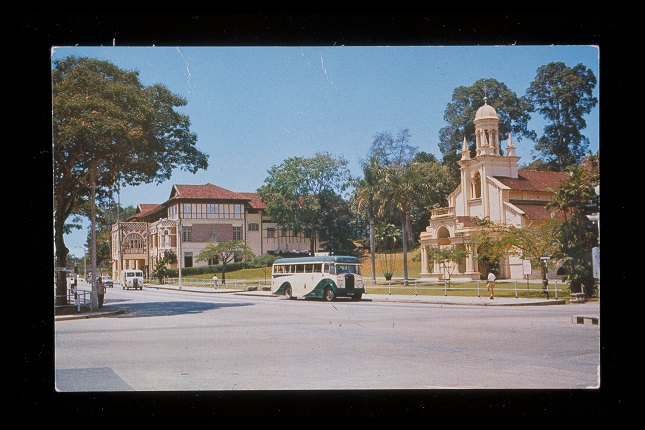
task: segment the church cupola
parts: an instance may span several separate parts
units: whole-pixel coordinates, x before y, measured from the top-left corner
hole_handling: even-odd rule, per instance
[[[499,156],[499,137],[498,130],[499,118],[494,108],[487,104],[487,97],[484,97],[484,105],[477,110],[474,121],[475,125],[476,147],[476,155],[495,155]]]

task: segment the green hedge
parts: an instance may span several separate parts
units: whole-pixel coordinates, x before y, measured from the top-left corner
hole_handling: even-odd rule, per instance
[[[208,274],[219,274],[222,272],[223,264],[214,265],[182,268],[182,276],[190,276]],[[226,264],[226,273],[232,272],[243,269],[252,268],[259,268],[265,265],[261,263],[252,261],[250,262],[235,262]],[[168,272],[167,277],[174,278],[178,277],[178,269],[169,269]],[[265,267],[271,267],[270,263]]]

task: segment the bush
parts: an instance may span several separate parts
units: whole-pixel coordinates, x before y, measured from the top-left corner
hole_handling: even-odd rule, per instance
[[[221,263],[217,265],[203,266],[194,267],[182,268],[182,276],[191,276],[207,274],[221,274],[223,266]],[[246,262],[235,262],[231,263],[226,263],[226,273],[233,272],[241,269],[259,267]],[[169,269],[167,273],[167,277],[178,277],[178,269]]]

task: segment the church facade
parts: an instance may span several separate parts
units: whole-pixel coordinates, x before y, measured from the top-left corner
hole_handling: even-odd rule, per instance
[[[518,158],[510,133],[507,140],[506,155],[500,153],[499,118],[495,110],[484,97],[484,105],[478,109],[475,116],[476,154],[472,158],[465,137],[459,162],[461,176],[460,185],[448,196],[448,207],[432,210],[427,229],[420,234],[421,256],[421,278],[431,280],[477,280],[486,275],[478,265],[477,250],[471,242],[472,235],[481,228],[476,220],[487,219],[495,224],[512,225],[519,227],[536,226],[550,219],[561,217],[558,213],[546,210],[545,206],[552,200],[554,192],[562,181],[569,179],[568,173],[518,169]],[[427,249],[451,246],[461,247],[467,251],[467,257],[462,261],[451,263],[449,268],[429,260]],[[508,255],[500,262],[499,278],[524,279],[522,260],[518,256]],[[539,279],[541,274],[534,270],[529,279]],[[549,277],[555,276],[557,267],[549,267]]]

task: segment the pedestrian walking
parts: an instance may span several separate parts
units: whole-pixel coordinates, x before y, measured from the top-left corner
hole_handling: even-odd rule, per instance
[[[490,299],[494,299],[494,289],[496,277],[495,276],[491,271],[488,275],[487,282],[487,291],[488,291],[490,295]]]
[[[97,282],[98,302],[98,307],[101,308],[103,307],[105,292],[106,294],[106,287],[103,281],[103,277],[98,277]]]
[[[212,279],[213,280],[213,284],[214,288],[218,288],[218,278],[215,274]]]

